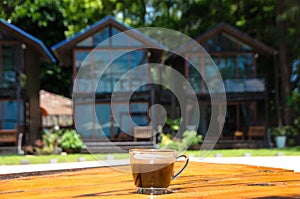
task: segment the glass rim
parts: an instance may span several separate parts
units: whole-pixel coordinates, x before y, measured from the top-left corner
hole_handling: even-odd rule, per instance
[[[147,148],[149,149],[145,148],[132,148],[134,149],[129,149],[129,152],[168,152],[177,153],[177,152],[176,150],[166,149],[155,149]]]

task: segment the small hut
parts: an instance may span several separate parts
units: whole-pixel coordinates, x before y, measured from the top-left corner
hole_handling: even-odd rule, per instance
[[[42,127],[45,128],[50,128],[54,126],[58,126],[63,128],[66,127],[71,127],[73,124],[73,120],[72,113],[73,115],[72,106],[72,100],[69,98],[42,90],[40,92],[40,107],[42,118]]]

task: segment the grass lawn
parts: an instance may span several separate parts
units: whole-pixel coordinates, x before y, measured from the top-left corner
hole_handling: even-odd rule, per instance
[[[298,147],[293,147],[281,149],[275,149],[277,148],[271,149],[223,149],[213,150],[207,153],[206,156],[209,157],[213,157],[217,155],[215,154],[222,154],[222,157],[235,157],[244,156],[244,154],[251,154],[251,156],[275,156],[280,153],[281,153],[286,156],[300,156],[300,146],[296,146]],[[201,156],[200,155],[200,151],[187,151],[187,154],[191,155],[192,154],[197,157],[197,156]],[[201,152],[202,155],[204,153],[202,152]]]
[[[58,155],[4,155],[0,156],[0,165],[20,165],[21,161],[25,160],[29,161],[30,164],[38,164],[49,163],[52,159],[56,159],[58,163],[73,162],[78,162],[80,157],[81,158],[85,158],[86,161],[91,161],[104,160],[113,156],[114,159],[125,159],[129,157],[129,155],[125,153],[120,153],[116,154],[78,154]]]
[[[92,161],[110,159],[113,157],[115,159],[126,159],[130,156],[126,153],[115,153],[113,154],[79,154],[57,155],[39,155],[41,156],[33,155],[4,155],[0,156],[0,165],[19,165],[24,160],[29,160],[30,164],[34,164],[49,163],[51,159],[56,159],[58,163],[69,162],[78,162],[79,158],[85,158],[86,161]],[[217,154],[222,154],[222,157],[233,157],[244,156],[245,153],[250,154],[253,156],[274,156],[280,153],[287,156],[300,156],[300,146],[296,147],[281,149],[231,149],[217,150],[213,150],[205,154],[209,157],[213,157]],[[187,151],[186,154],[191,155],[193,154],[196,158],[200,156],[200,150],[194,151]]]

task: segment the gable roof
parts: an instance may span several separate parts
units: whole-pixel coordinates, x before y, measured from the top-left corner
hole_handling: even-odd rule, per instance
[[[263,53],[271,55],[275,55],[279,52],[278,51],[268,46],[262,42],[249,36],[238,29],[230,25],[223,22],[222,22],[210,30],[202,34],[198,37],[195,40],[200,43],[201,43],[214,36],[222,32],[223,32],[241,41],[256,50]]]
[[[55,63],[56,61],[56,60],[52,54],[47,48],[43,42],[37,38],[33,36],[16,26],[0,18],[0,28],[9,31],[10,34],[16,38],[20,39],[21,40],[29,45],[33,46],[36,50],[42,54],[44,58],[51,62]]]
[[[52,46],[51,49],[55,55],[58,59],[64,59],[65,57],[63,54],[67,51],[73,49],[75,45],[87,38],[93,35],[102,30],[110,25],[118,29],[122,32],[124,31],[131,30],[128,35],[142,42],[142,43],[149,44],[150,46],[162,48],[166,49],[167,48],[155,40],[149,37],[127,25],[116,20],[115,17],[111,16],[106,16],[106,17],[102,19],[82,30],[70,37]]]

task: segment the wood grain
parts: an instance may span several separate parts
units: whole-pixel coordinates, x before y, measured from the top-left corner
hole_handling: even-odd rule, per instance
[[[20,198],[24,199],[45,198],[51,198],[55,199],[64,198],[72,198],[76,199],[91,198],[124,198],[128,199],[141,198],[214,198],[255,198],[259,199],[270,198],[300,198],[300,173],[295,173],[292,171],[271,168],[241,165],[221,164],[214,164],[190,162],[186,169],[179,178],[173,181],[169,189],[172,193],[158,196],[152,196],[137,194],[132,178],[131,173],[119,171],[129,169],[128,166],[109,168],[110,167],[85,169],[68,172],[64,171],[43,175],[36,175],[13,178],[7,178],[13,176],[2,176],[0,187],[0,198]],[[181,163],[178,163],[176,167],[179,168]]]

